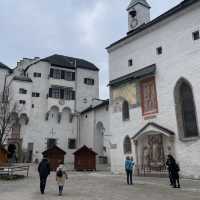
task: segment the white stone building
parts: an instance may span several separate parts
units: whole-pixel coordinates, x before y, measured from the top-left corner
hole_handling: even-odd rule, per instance
[[[13,104],[17,103],[17,107],[18,111],[17,115],[18,121],[12,129],[8,140],[8,144],[16,144],[18,148],[18,156],[21,156],[22,161],[30,162],[41,159],[43,151],[55,144],[66,152],[65,163],[73,163],[74,158],[73,153],[75,150],[85,144],[97,152],[99,156],[105,156],[104,148],[104,141],[99,141],[100,145],[93,144],[98,140],[90,139],[95,137],[96,130],[93,129],[86,129],[86,137],[82,137],[85,135],[80,128],[81,124],[85,124],[87,128],[89,128],[90,123],[80,121],[83,117],[81,111],[88,112],[88,117],[91,113],[85,109],[98,106],[101,109],[108,105],[99,100],[99,69],[93,64],[83,59],[75,58],[59,55],[53,55],[46,58],[41,59],[37,57],[33,59],[25,58],[17,63],[17,67],[11,71],[7,66],[0,64],[1,87],[4,84],[5,72],[8,72],[7,79],[7,85],[9,85],[9,94],[12,98]],[[97,124],[102,119],[101,112],[97,115]],[[100,129],[99,135],[103,133]],[[105,131],[104,125],[101,127]],[[109,126],[106,123],[106,128]],[[99,138],[104,139],[103,136]]]
[[[170,153],[174,155],[179,163],[181,168],[181,174],[186,177],[191,177],[200,178],[200,134],[199,130],[200,118],[200,92],[199,94],[200,76],[200,1],[196,0],[187,0],[183,1],[175,7],[155,19],[150,20],[150,6],[146,0],[132,0],[128,8],[128,32],[126,36],[106,48],[109,54],[110,106],[110,131],[112,147],[111,152],[111,171],[116,172],[124,172],[124,160],[127,155],[131,155],[137,160],[137,169],[140,173],[144,173],[144,169],[153,171],[164,170],[164,164],[166,159],[166,155]]]

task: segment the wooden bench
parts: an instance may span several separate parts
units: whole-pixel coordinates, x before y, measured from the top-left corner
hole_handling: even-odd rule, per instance
[[[28,165],[14,165],[10,166],[0,166],[0,176],[8,176],[16,174],[14,173],[17,172],[25,171],[27,176],[29,175],[29,170],[30,166]]]

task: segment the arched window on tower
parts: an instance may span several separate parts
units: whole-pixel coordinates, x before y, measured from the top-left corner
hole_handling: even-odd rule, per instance
[[[131,140],[129,136],[126,136],[124,140],[123,149],[124,147],[124,154],[131,154],[132,153],[132,149]]]
[[[122,105],[122,117],[123,121],[129,120],[130,116],[129,115],[129,103],[126,101],[124,101]]]
[[[187,138],[196,137],[199,135],[198,132],[195,104],[194,101],[192,89],[190,83],[186,80],[182,78],[177,82],[175,89],[175,94],[174,92],[175,98],[176,108],[177,120],[180,138]]]

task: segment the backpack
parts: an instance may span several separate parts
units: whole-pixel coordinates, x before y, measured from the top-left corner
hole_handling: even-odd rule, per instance
[[[57,177],[62,177],[63,175],[63,171],[60,169],[59,169],[56,174]]]

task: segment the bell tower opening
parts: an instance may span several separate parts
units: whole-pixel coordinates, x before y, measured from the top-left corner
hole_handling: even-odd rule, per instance
[[[127,9],[128,15],[128,30],[131,31],[144,24],[149,22],[150,20],[150,6],[146,0],[131,0],[131,1]]]

